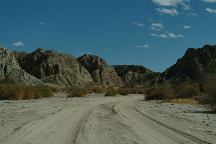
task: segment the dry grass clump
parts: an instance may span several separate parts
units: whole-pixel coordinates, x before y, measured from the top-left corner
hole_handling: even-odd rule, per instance
[[[164,84],[165,85],[161,85],[150,88],[146,90],[145,95],[145,100],[157,100],[170,99],[174,97],[174,92],[170,85]]]
[[[117,91],[118,90],[113,87],[109,87],[105,89],[107,90],[106,91],[104,96],[116,96],[117,92]]]
[[[175,98],[171,99],[168,99],[163,101],[163,102],[168,103],[174,103],[181,104],[192,105],[196,105],[200,102],[199,101],[193,98]]]
[[[68,90],[68,94],[67,97],[85,97],[88,93],[86,89],[80,88],[72,88]]]
[[[120,89],[119,89],[117,93],[124,96],[131,94],[130,91],[131,93],[130,89],[124,88]]]
[[[0,100],[15,100],[32,99],[36,99],[44,97],[51,97],[53,95],[53,91],[49,88],[48,87],[36,86],[25,86],[17,84],[0,84]]]
[[[146,91],[145,87],[139,87],[135,88],[135,93],[133,94],[145,94],[145,89]]]
[[[198,96],[200,94],[200,90],[198,84],[194,83],[187,82],[182,84],[181,84],[175,88],[176,97],[179,98],[190,98],[196,96]]]
[[[92,85],[94,86],[89,87],[88,91],[89,89],[89,92],[97,93],[98,94],[105,93],[105,91],[106,91],[104,86],[96,85]]]

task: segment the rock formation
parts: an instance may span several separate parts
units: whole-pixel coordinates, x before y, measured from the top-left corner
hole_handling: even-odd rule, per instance
[[[4,48],[0,48],[0,80],[6,82],[11,82],[20,83],[26,85],[43,85],[43,82],[31,75],[27,73],[22,69],[21,68],[12,52]]]
[[[93,81],[90,74],[88,72],[82,65],[80,65],[76,58],[70,55],[58,53],[54,51],[47,51],[41,48],[40,48],[35,51],[29,54],[21,53],[17,53],[16,55],[17,59],[20,64],[21,67],[30,74],[33,75],[39,79],[46,83],[52,83],[68,87],[83,87],[89,84]]]
[[[127,86],[132,87],[139,86],[150,85],[156,83],[157,83],[162,80],[161,79],[160,74],[154,72],[142,66],[130,65],[116,65],[114,66],[116,73],[117,71],[118,76],[121,77],[126,87]]]
[[[185,54],[180,60],[179,58],[176,64],[166,70],[163,74],[166,79],[171,80],[174,82],[178,82],[191,81],[200,82],[211,76],[215,76],[216,72],[216,46],[214,45],[206,45],[202,48],[197,49],[193,48],[189,48]]]
[[[78,58],[78,60],[88,71],[91,75],[91,76],[95,83],[99,84],[115,86],[123,86],[123,83],[120,77],[118,77],[118,76],[113,67],[113,66],[107,64],[107,62],[101,58],[100,57],[88,54],[86,54]]]

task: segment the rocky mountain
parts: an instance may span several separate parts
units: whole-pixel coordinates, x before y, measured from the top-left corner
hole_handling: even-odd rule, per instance
[[[21,67],[27,72],[32,75],[33,75],[42,81],[46,83],[51,83],[60,85],[62,86],[71,87],[83,87],[93,82],[91,76],[85,68],[80,64],[79,63],[76,58],[70,55],[58,53],[55,51],[47,51],[41,48],[40,48],[35,51],[31,53],[28,54],[15,52],[16,57]]]
[[[198,82],[200,82],[211,76],[215,76],[216,72],[216,45],[206,45],[202,48],[197,49],[193,48],[189,48],[186,52],[184,56],[180,59],[179,58],[176,64],[166,70],[163,74],[163,75],[166,79],[171,80],[175,82],[183,82],[188,80]]]
[[[125,86],[133,87],[138,86],[148,85],[152,85],[152,84],[160,82],[162,80],[160,74],[158,73],[156,73],[142,66],[132,65],[115,65],[114,68],[119,77],[121,77],[122,81],[124,82]]]
[[[93,83],[96,84],[116,86],[126,86],[130,87],[146,85],[151,85],[157,83],[163,82],[165,80],[171,81],[176,83],[188,81],[201,82],[208,78],[212,76],[215,77],[216,73],[216,45],[205,45],[204,47],[199,49],[191,48],[188,49],[185,54],[182,58],[178,59],[177,63],[172,66],[162,73],[156,73],[142,66],[130,65],[117,65],[113,66],[108,64],[105,60],[97,56],[87,54],[77,58],[67,54],[62,54],[55,51],[48,51],[40,48],[35,51],[31,53],[21,52],[12,52],[4,48],[0,48],[0,81],[10,81],[19,82],[28,85],[35,85],[47,83],[50,83],[68,87],[75,86],[83,87]]]
[[[21,68],[12,52],[4,48],[0,48],[0,81],[8,82],[12,82],[19,83],[26,85],[43,85],[43,82],[38,79],[35,77],[31,75],[26,72]]]
[[[78,58],[78,60],[88,71],[91,75],[91,76],[95,83],[106,85],[119,86],[123,86],[123,83],[120,77],[118,77],[118,76],[113,67],[113,66],[107,64],[107,62],[101,58],[97,56],[88,54],[86,54]]]

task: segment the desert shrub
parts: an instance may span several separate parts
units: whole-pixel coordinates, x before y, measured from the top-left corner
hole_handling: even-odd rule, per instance
[[[116,96],[116,92],[108,90],[105,94],[105,96]]]
[[[89,92],[98,93],[96,94],[105,93],[106,90],[105,89],[103,86],[93,85],[95,86],[91,86],[89,89]]]
[[[116,96],[117,92],[117,90],[115,88],[111,87],[107,88],[106,89],[105,96]]]
[[[69,89],[67,97],[85,97],[88,93],[86,89],[80,88],[72,88],[70,89]]]
[[[204,97],[204,101],[209,104],[214,108],[216,107],[216,80],[212,79],[213,80],[206,80],[208,81],[204,82],[203,86],[204,90],[204,93],[206,93],[206,96]]]
[[[14,100],[31,99],[36,99],[44,97],[51,97],[53,95],[53,91],[49,88],[48,87],[36,86],[25,86],[17,84],[0,84],[0,99],[3,100]]]
[[[170,99],[174,97],[174,92],[170,85],[158,85],[160,86],[153,87],[146,90],[145,95],[145,100],[159,100],[166,99]]]
[[[123,96],[128,95],[130,94],[130,89],[123,88],[125,89],[119,89],[117,93],[121,95],[125,95]]]
[[[133,88],[135,89],[135,93],[133,94],[145,94],[145,88],[143,87],[136,87],[138,88]]]
[[[181,84],[177,86],[176,85],[175,91],[177,99],[178,98],[190,98],[196,96],[198,96],[200,92],[198,84],[194,83],[187,82],[182,84]]]

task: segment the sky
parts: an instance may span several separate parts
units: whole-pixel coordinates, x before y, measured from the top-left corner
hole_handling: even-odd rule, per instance
[[[0,44],[12,50],[21,51],[26,51],[30,52],[40,47],[50,50],[55,50],[64,53],[68,53],[74,56],[78,57],[86,53],[98,55],[105,59],[109,64],[131,64],[142,65],[155,71],[161,72],[176,62],[178,58],[182,57],[188,48],[196,48],[201,47],[206,44],[216,44],[216,0],[0,0]]]

